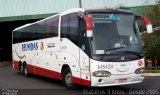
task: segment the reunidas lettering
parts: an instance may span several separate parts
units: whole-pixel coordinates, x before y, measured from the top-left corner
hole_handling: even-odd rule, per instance
[[[36,43],[32,43],[22,44],[22,51],[33,51],[38,50],[38,42],[34,42]]]

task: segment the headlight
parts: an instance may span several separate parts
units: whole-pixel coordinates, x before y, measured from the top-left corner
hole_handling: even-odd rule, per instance
[[[95,77],[110,77],[111,75],[111,73],[107,71],[96,71],[91,74]]]
[[[135,74],[140,74],[144,73],[144,68],[138,68],[135,72]]]

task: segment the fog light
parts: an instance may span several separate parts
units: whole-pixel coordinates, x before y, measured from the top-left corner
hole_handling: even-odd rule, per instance
[[[101,83],[102,81],[102,79],[100,79],[97,81]]]
[[[135,74],[140,74],[144,73],[144,68],[138,68],[135,72]]]
[[[111,73],[107,71],[96,71],[91,74],[95,77],[110,77],[111,75]]]

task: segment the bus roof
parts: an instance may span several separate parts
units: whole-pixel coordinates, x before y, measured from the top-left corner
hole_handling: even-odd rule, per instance
[[[91,12],[114,12],[127,13],[132,13],[132,12],[125,10],[121,9],[107,8],[95,8],[89,9],[77,8],[73,8],[68,10],[67,10],[60,13],[61,15],[65,15],[70,13],[82,11],[83,12],[88,12],[86,13]],[[37,21],[32,23],[26,24],[15,29],[13,31],[19,30],[19,29],[27,27],[31,25],[45,20],[53,17],[57,15],[59,15],[60,14],[56,14],[56,15],[50,16],[41,20]]]
[[[28,23],[26,24],[14,29],[13,31],[19,30],[20,29],[31,25],[33,23]]]
[[[114,13],[112,12],[125,13],[133,13],[127,10],[122,9],[108,8],[97,8],[95,9],[86,9],[87,14],[89,12],[111,12]]]
[[[80,8],[71,8],[73,9],[69,9],[60,13],[58,13],[55,15],[50,16],[46,18],[42,19],[32,23],[26,24],[17,28],[12,31],[14,31],[27,27],[34,24],[45,20],[51,18],[60,14],[62,15],[69,14],[69,13],[83,11],[84,13],[84,9]]]

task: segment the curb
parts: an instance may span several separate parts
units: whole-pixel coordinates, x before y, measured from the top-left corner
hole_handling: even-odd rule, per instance
[[[0,62],[0,67],[3,67],[8,65],[12,63],[8,62]]]
[[[0,64],[0,67],[3,67],[8,65],[10,64]]]
[[[150,77],[160,77],[160,73],[146,73],[143,75]]]
[[[9,65],[7,64],[0,64],[0,67],[3,67]]]

